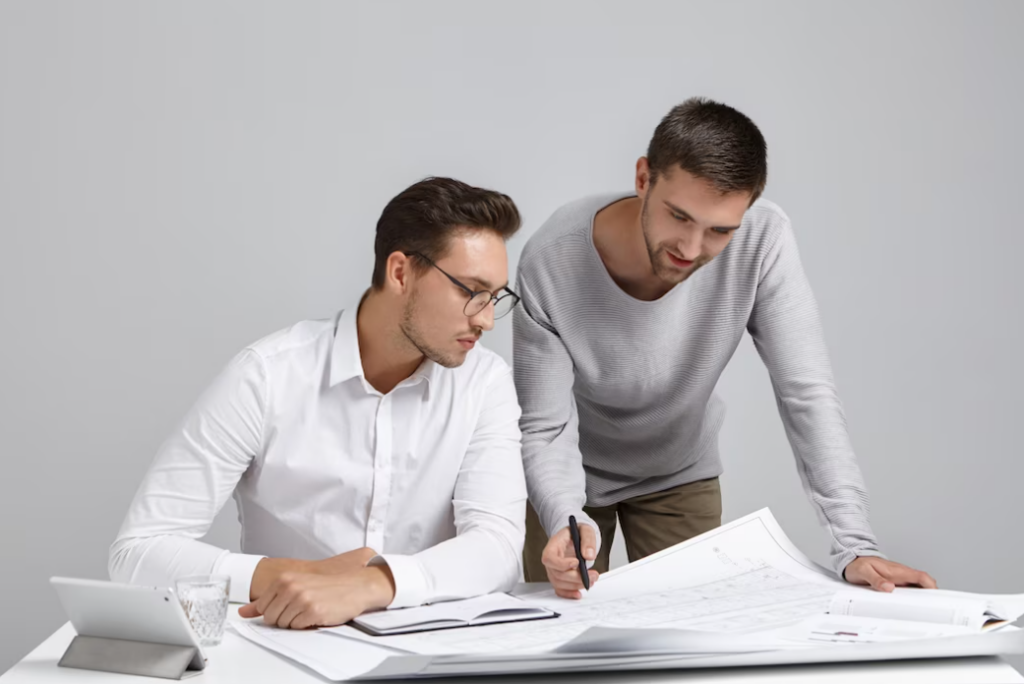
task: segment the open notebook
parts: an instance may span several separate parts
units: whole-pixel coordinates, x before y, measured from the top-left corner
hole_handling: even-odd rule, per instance
[[[988,597],[948,591],[915,589],[898,589],[890,594],[867,591],[840,591],[833,598],[828,609],[829,615],[837,615],[957,626],[973,631],[988,631],[1002,626],[1019,618],[1024,607],[1021,596]]]
[[[559,617],[558,613],[543,607],[530,605],[518,598],[503,593],[487,595],[469,599],[439,603],[417,607],[367,613],[353,620],[352,625],[369,634],[376,636],[384,636],[436,630]]]

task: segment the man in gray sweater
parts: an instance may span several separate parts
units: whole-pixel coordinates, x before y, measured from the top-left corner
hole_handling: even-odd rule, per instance
[[[801,264],[788,217],[778,206],[760,197],[767,177],[766,146],[758,127],[742,113],[720,103],[693,98],[674,108],[657,127],[647,153],[636,164],[635,192],[591,196],[559,208],[529,241],[520,260],[517,285],[522,301],[514,320],[514,375],[522,409],[523,455],[530,501],[524,562],[527,581],[551,581],[560,596],[576,598],[583,587],[567,526],[570,515],[579,520],[585,559],[594,561],[590,581],[606,570],[617,518],[621,525],[630,562],[721,525],[718,436],[725,412],[713,389],[745,332],[749,332],[770,373],[779,408],[805,490],[832,540],[832,567],[848,581],[888,592],[898,585],[936,586],[930,575],[883,558],[868,520],[868,498],[847,432],[844,413],[835,389],[816,304]]]

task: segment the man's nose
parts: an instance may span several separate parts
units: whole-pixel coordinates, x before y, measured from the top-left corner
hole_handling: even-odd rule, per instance
[[[677,248],[684,259],[690,261],[696,260],[701,255],[703,247],[702,243],[703,239],[704,231],[695,226],[686,229],[678,243]]]
[[[469,318],[471,324],[475,327],[479,328],[484,331],[492,330],[494,326],[494,304],[493,300],[477,313]]]

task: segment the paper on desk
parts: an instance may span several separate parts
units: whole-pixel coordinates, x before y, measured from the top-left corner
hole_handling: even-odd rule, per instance
[[[648,654],[669,653],[680,655],[703,655],[723,653],[743,653],[774,650],[782,648],[807,648],[808,644],[763,633],[738,634],[681,629],[636,628],[630,629],[603,627],[592,627],[573,640],[555,649],[555,653],[617,654],[640,653]]]
[[[777,646],[770,650],[724,652],[719,642],[690,642],[688,654],[607,653],[607,643],[586,653],[551,652],[577,639],[577,647],[595,636],[579,638],[593,628],[614,629],[698,630],[725,633],[734,639],[754,638],[748,633],[779,628],[824,616],[835,593],[852,587],[802,554],[786,537],[767,508],[601,577],[582,602],[559,599],[550,591],[521,596],[528,603],[545,606],[561,614],[560,618],[527,623],[493,625],[400,636],[372,637],[348,627],[300,633],[295,636],[268,635],[250,626],[242,635],[299,661],[333,679],[438,676],[446,674],[493,674],[511,672],[679,667],[704,667],[795,662],[825,662],[879,658],[934,657],[1014,652],[1024,644],[1024,633],[978,634],[941,639],[902,639],[891,643],[841,644],[798,648]],[[985,597],[991,604],[1015,605],[1021,597]],[[336,651],[323,643],[324,638],[338,642]],[[778,638],[773,632],[758,638]]]
[[[260,617],[249,621],[228,623],[241,636],[307,667],[332,680],[349,680],[372,671],[398,652],[388,648],[333,637],[320,631],[288,630],[265,625]],[[402,654],[408,657],[417,658],[411,654]]]
[[[798,623],[764,633],[765,638],[777,638],[807,645],[885,643],[898,641],[936,639],[977,634],[978,630],[968,626],[867,617],[831,614],[811,617]]]
[[[591,654],[555,654],[532,656],[488,658],[484,656],[435,657],[417,673],[417,677],[432,677],[466,675],[556,672],[564,671],[581,672],[671,669],[681,669],[890,660],[989,656],[1024,652],[1024,631],[1009,626],[997,632],[984,634],[974,633],[942,639],[914,639],[891,642],[868,643],[855,646],[830,644],[807,648],[762,650],[749,652],[702,654],[621,654],[598,656]]]
[[[358,641],[331,636],[324,631],[292,631],[266,626],[258,620],[229,623],[240,636],[290,659],[331,680],[382,679],[411,678],[421,675],[428,666],[433,668],[431,676],[442,674],[472,674],[492,672],[510,673],[517,672],[574,670],[598,667],[607,659],[590,654],[541,654],[542,661],[516,656],[493,655],[489,656],[429,656],[400,652]],[[665,656],[618,656],[613,659],[615,664],[657,662]]]
[[[986,611],[992,618],[1014,622],[1024,614],[1024,594],[1015,594],[989,595],[937,589],[935,590],[927,590],[927,595],[935,600],[950,598],[960,600],[982,600],[986,602]],[[898,588],[893,591],[893,596],[924,593],[921,589]]]
[[[937,597],[924,590],[895,594],[845,590],[836,593],[830,603],[828,611],[830,615],[867,617],[892,620],[901,620],[959,626],[979,632],[986,621],[987,602],[980,599]]]
[[[692,654],[607,654],[598,656],[593,654],[555,654],[511,656],[435,656],[412,676],[419,678],[430,678],[460,675],[483,675],[561,672],[596,672],[632,670],[680,669],[869,661],[902,659],[988,656],[1024,652],[1024,630],[1008,627],[998,632],[985,634],[975,633],[943,639],[910,640],[893,643],[869,643],[856,646],[842,645],[828,645],[811,648],[778,649],[740,653]],[[375,672],[363,678],[370,679],[389,676]]]
[[[348,627],[327,630],[336,635],[422,654],[533,654],[549,652],[577,638],[591,627],[632,628],[673,628],[725,632],[746,632],[798,621],[808,616],[824,614],[834,593],[847,585],[805,556],[788,540],[767,508],[748,516],[602,576],[582,601],[559,599],[550,591],[520,597],[528,603],[544,606],[561,614],[560,618],[531,623],[496,625],[392,637],[370,637]]]

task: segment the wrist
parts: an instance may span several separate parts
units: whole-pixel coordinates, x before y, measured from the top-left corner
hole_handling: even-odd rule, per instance
[[[841,574],[841,578],[846,581],[850,581],[847,575],[847,571],[857,563],[863,556],[855,556],[843,569]]]
[[[386,608],[393,602],[396,590],[395,582],[389,567],[385,565],[376,565],[362,568],[360,574],[363,581],[368,590],[365,594],[367,602],[365,610]]]
[[[250,600],[257,600],[261,594],[267,590],[273,582],[286,572],[314,572],[311,562],[302,560],[285,558],[263,558],[256,566],[252,576],[250,587]]]

